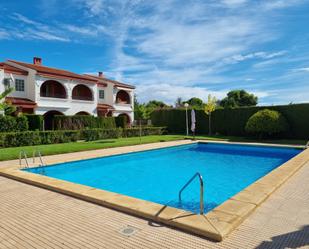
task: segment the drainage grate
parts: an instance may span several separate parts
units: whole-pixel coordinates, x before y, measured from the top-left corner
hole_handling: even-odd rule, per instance
[[[119,232],[121,234],[128,237],[132,236],[139,231],[139,229],[131,226],[127,226],[125,227],[120,229]]]

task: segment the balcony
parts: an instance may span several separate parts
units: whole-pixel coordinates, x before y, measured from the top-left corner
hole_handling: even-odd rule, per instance
[[[93,101],[93,95],[91,90],[87,86],[79,84],[74,87],[72,93],[72,100],[92,101]]]
[[[125,92],[127,91],[121,90],[117,92],[116,97],[116,102],[114,103],[122,105],[127,105],[131,104],[131,99],[129,93]]]
[[[66,89],[65,88],[62,84],[57,81],[51,80],[46,80],[42,85],[40,89],[40,95],[41,97],[66,99],[67,97]]]

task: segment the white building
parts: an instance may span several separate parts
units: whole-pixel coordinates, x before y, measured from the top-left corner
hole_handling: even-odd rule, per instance
[[[106,116],[116,116],[123,115],[127,116],[128,122],[132,123],[134,119],[133,105],[134,103],[134,86],[129,85],[105,78],[100,71],[98,76],[88,75],[82,75],[60,69],[43,66],[41,58],[33,57],[33,64],[10,60],[0,63],[0,93],[4,91],[6,87],[14,87],[14,91],[6,100],[17,106],[18,110],[27,113],[31,113],[44,115],[45,125],[47,129],[51,128],[52,120],[54,115],[83,115]]]

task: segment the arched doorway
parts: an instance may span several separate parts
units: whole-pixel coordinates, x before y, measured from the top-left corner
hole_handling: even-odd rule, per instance
[[[131,120],[129,115],[125,113],[121,113],[123,114],[119,114],[118,117],[122,117],[120,116],[126,117],[127,125],[129,126],[131,124]]]
[[[43,116],[44,116],[44,129],[47,130],[53,130],[54,128],[54,116],[57,115],[62,115],[64,114],[58,111],[53,110],[51,111],[46,112]]]
[[[79,84],[74,87],[72,93],[72,99],[82,100],[91,101],[93,100],[93,96],[92,92],[87,86]]]
[[[79,112],[74,115],[85,115],[89,116],[90,114],[86,112],[82,111]]]
[[[60,83],[58,81],[52,80],[46,80],[41,86],[40,91],[40,95],[41,97],[60,98],[66,98],[67,96],[65,87]]]
[[[123,90],[122,90],[118,91],[118,92],[116,96],[116,103],[121,104],[130,104],[131,100],[130,102],[130,95],[128,94],[129,93]]]

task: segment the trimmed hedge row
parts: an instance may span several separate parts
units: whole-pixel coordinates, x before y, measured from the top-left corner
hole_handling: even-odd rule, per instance
[[[43,120],[44,120],[42,115],[30,114],[28,114],[24,116],[28,117],[27,118],[30,132],[31,131],[42,131],[43,129]]]
[[[20,116],[16,117],[8,116],[4,116],[0,115],[0,132],[4,132],[19,131],[24,131],[28,130],[28,122],[26,116]]]
[[[245,129],[246,124],[249,118],[255,113],[260,110],[266,109],[275,110],[281,113],[288,121],[290,128],[288,131],[281,135],[284,138],[288,138],[309,139],[309,104],[291,104],[293,105],[276,106],[248,107],[229,109],[218,109],[212,113],[212,130],[214,134],[217,133],[224,135],[237,136],[243,136],[247,135]],[[151,116],[153,125],[158,126],[166,126],[169,133],[185,133],[185,109],[166,109],[164,110],[158,110],[153,112]],[[196,133],[203,134],[208,134],[208,117],[203,110],[196,110]],[[189,125],[190,123],[190,114],[191,110],[188,110]]]
[[[27,131],[23,132],[16,132],[4,133],[0,133],[0,147],[14,147],[34,145],[47,144],[52,144],[69,142],[73,142],[78,140],[80,136],[79,131]]]
[[[127,127],[127,117],[125,116],[117,116],[119,117],[115,117],[115,119],[116,127],[120,127],[124,129],[125,128]]]
[[[161,135],[165,133],[166,131],[165,127],[145,127],[147,128],[142,128],[141,130],[138,128],[131,128],[125,129],[119,128],[107,130],[101,129],[93,129],[85,130],[81,131],[81,137],[87,141],[91,141],[95,140],[112,138],[127,137],[136,137],[142,135],[140,136],[155,135]]]
[[[88,141],[103,139],[125,137],[139,136],[140,132],[137,128],[124,129],[120,128],[115,128],[113,129],[90,129],[78,131],[74,130],[75,131],[32,131],[18,132],[0,133],[0,148],[11,147],[27,146],[32,145],[49,144],[53,144],[70,142],[74,142],[82,139]],[[149,135],[162,135],[165,131],[165,127],[150,127],[148,128],[143,128],[141,132],[142,136]]]
[[[113,117],[97,117],[84,115],[64,116],[60,115],[56,115],[54,118],[54,129],[57,130],[74,130],[87,129],[98,128],[111,129],[116,128],[115,118]]]

